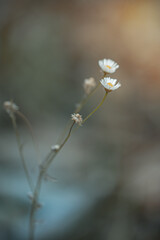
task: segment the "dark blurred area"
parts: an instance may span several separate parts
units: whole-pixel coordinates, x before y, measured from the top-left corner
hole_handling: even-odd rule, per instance
[[[110,77],[117,78],[123,86],[116,91],[109,94],[103,106],[80,128],[72,136],[70,140],[56,158],[49,170],[49,174],[57,179],[57,182],[44,181],[41,192],[40,201],[45,204],[37,213],[36,235],[37,239],[58,240],[154,240],[160,240],[160,112],[160,0],[112,0],[55,0],[51,1],[33,0],[0,0],[0,138],[0,240],[18,240],[27,239],[30,204],[27,195],[29,191],[20,159],[15,136],[10,119],[3,107],[3,101],[12,100],[20,107],[21,112],[25,114],[32,124],[39,150],[39,163],[47,155],[51,145],[55,144],[76,105],[83,96],[83,82],[85,78],[94,77],[98,83],[102,75],[98,65],[98,59],[110,58],[117,62],[121,67]],[[23,121],[17,117],[19,129],[24,145],[24,154],[34,182],[37,176],[37,154],[33,146],[31,138]],[[104,94],[104,90],[101,86],[81,112],[84,117],[100,102]]]

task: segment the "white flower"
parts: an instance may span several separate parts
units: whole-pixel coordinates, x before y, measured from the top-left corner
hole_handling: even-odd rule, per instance
[[[78,113],[73,113],[75,114],[71,114],[71,118],[74,122],[75,120],[75,123],[79,124],[79,126],[81,126],[83,121],[82,116]]]
[[[104,71],[102,72],[109,73],[114,73],[115,72],[118,67],[119,69],[119,65],[117,63],[110,59],[102,59],[104,60],[99,60],[99,63],[98,61],[100,68]]]
[[[84,82],[83,86],[86,94],[89,95],[94,88],[95,88],[96,84],[96,83],[95,79],[91,77],[92,78],[85,79]]]
[[[104,78],[100,80],[101,83],[107,92],[110,92],[119,88],[121,85],[119,82],[117,83],[116,84],[117,80],[118,79],[113,79],[109,77],[105,78]]]

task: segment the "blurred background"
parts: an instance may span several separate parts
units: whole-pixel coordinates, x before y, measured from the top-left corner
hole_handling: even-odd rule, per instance
[[[24,147],[24,155],[34,182],[38,173],[37,161],[41,162],[50,150],[50,146],[55,144],[76,105],[84,95],[83,82],[85,78],[94,77],[98,83],[102,75],[98,65],[98,59],[111,58],[121,66],[111,77],[116,78],[121,82],[122,86],[119,90],[109,94],[103,106],[77,131],[73,134],[70,140],[59,154],[48,171],[57,181],[44,181],[40,197],[43,207],[37,212],[36,239],[77,240],[160,240],[160,109],[160,1],[150,0],[55,0],[0,0],[0,147],[0,240],[18,240],[27,239],[30,201],[27,195],[29,191],[20,159],[15,136],[10,119],[3,107],[4,101],[13,99],[32,124],[39,151],[38,157],[25,124],[21,119],[17,118],[19,129]],[[81,112],[84,117],[100,102],[104,94],[104,89],[100,87]]]

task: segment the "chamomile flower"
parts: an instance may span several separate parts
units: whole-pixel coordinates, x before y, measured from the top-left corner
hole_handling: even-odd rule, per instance
[[[101,84],[102,84],[106,91],[106,92],[110,92],[119,88],[121,85],[119,82],[117,84],[117,79],[113,79],[109,77],[105,78],[104,78],[100,80]]]
[[[114,73],[115,72],[118,67],[119,69],[119,65],[117,63],[110,59],[102,59],[104,60],[99,60],[99,62],[98,62],[100,67],[103,71],[105,73]]]

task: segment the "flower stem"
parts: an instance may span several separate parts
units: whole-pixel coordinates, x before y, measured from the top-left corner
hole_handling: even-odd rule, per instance
[[[86,96],[84,97],[75,111],[75,113],[79,113],[80,111],[83,107],[88,101],[89,99],[94,93],[98,88],[100,85],[100,81],[95,88]]]
[[[25,123],[28,128],[31,135],[32,140],[35,150],[37,154],[37,158],[39,159],[40,157],[39,156],[39,152],[35,137],[33,131],[32,126],[30,122],[24,114],[18,110],[17,109],[16,113],[20,118],[21,116],[21,118]]]
[[[66,137],[62,143],[61,142],[60,148],[56,151],[51,151],[48,155],[47,157],[42,164],[41,168],[40,169],[38,178],[36,186],[34,192],[33,197],[30,214],[30,229],[29,238],[30,240],[34,240],[35,230],[35,215],[38,204],[38,199],[40,194],[41,184],[42,186],[42,181],[44,177],[45,176],[48,169],[53,160],[66,143],[70,137],[73,127],[75,123],[76,122],[73,122]]]
[[[22,148],[22,146],[19,133],[18,130],[18,129],[15,116],[14,114],[11,114],[12,123],[15,131],[16,137],[17,142],[20,156],[24,170],[29,186],[31,191],[33,190],[33,186],[29,173],[27,166],[24,159]]]
[[[34,145],[37,145],[35,143],[34,136],[31,124],[24,114],[23,114],[18,110],[17,109],[16,114],[17,114],[21,117],[26,124],[31,134],[31,135]]]
[[[108,93],[106,92],[101,102],[89,115],[83,120],[82,124],[88,120],[101,106],[104,102]]]
[[[78,105],[74,112],[75,113],[79,113],[83,107],[88,101],[89,99],[95,92],[99,87],[100,85],[100,81],[95,88],[90,92],[90,94],[84,96],[80,103]],[[57,143],[58,142],[62,142],[61,141],[64,137],[67,131],[71,126],[71,121],[69,120],[64,129],[62,133],[58,139]]]

